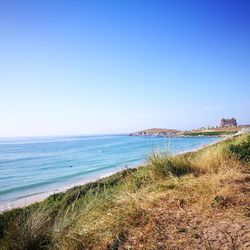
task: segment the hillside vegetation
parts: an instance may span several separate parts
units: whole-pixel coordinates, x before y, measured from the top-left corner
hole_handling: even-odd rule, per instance
[[[201,131],[184,132],[183,135],[188,136],[222,136],[234,134],[237,132],[233,131],[215,131],[211,130],[213,131],[203,131],[199,132]]]
[[[183,131],[172,129],[153,128],[135,132],[128,135],[133,136],[222,136],[231,135],[235,134],[243,129],[246,129],[250,127],[246,124],[245,126],[231,127],[221,127],[213,128],[215,127],[207,128],[195,129],[193,130]]]
[[[246,249],[250,248],[250,133],[230,139],[205,148],[198,151],[176,156],[170,156],[166,154],[155,154],[150,156],[146,164],[136,169],[128,169],[98,181],[70,189],[66,192],[53,195],[42,202],[20,209],[11,210],[0,215],[0,241],[1,249]]]

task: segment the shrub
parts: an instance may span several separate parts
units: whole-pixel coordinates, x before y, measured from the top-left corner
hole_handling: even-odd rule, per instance
[[[246,139],[247,140],[242,141],[237,144],[230,144],[228,147],[229,153],[233,155],[238,159],[243,162],[250,163],[250,135],[248,135]]]

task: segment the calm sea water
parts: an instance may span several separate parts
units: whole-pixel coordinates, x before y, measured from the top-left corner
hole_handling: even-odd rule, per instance
[[[219,138],[213,137],[176,138],[140,137],[132,137],[123,135],[115,136],[92,136],[70,137],[38,138],[0,139],[0,202],[5,202],[48,191],[59,189],[73,183],[82,182],[95,179],[117,171],[123,168],[133,166],[141,162],[147,158],[150,153],[157,151],[167,151],[171,153],[175,153],[193,149],[216,141]]]

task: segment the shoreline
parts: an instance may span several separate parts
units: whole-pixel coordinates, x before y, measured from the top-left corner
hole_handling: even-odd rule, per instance
[[[119,168],[119,170],[104,174],[103,175],[90,178],[83,180],[77,181],[73,183],[60,188],[54,189],[50,191],[46,191],[29,195],[20,198],[7,201],[0,202],[0,213],[1,213],[12,210],[12,209],[21,208],[25,207],[37,202],[41,202],[50,196],[57,193],[65,192],[70,189],[76,186],[80,186],[89,183],[108,177],[123,170],[123,169],[128,168],[130,169],[140,167],[140,163],[137,163],[139,164],[128,166],[130,167],[123,167]],[[222,137],[218,137],[218,140],[189,150],[173,153],[172,156],[175,156],[184,154],[197,151],[202,149],[233,137],[234,136],[226,136]],[[144,158],[144,160],[142,162],[146,160]]]
[[[66,185],[63,187],[57,188],[50,191],[46,191],[24,196],[20,198],[7,201],[0,202],[0,213],[14,209],[18,208],[22,208],[30,205],[37,202],[41,202],[50,196],[58,193],[65,192],[70,189],[76,186],[79,186],[96,181],[101,179],[112,175],[122,170],[122,169],[119,170],[114,172],[114,171],[111,172],[104,175],[86,179],[87,180],[77,181],[71,184]]]

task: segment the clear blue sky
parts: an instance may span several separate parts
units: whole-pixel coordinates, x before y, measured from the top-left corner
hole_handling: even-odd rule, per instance
[[[80,1],[48,0],[24,1],[0,0],[0,136],[18,136],[41,135],[122,133],[153,127],[185,129],[218,124],[222,117],[236,117],[240,124],[250,123],[250,1],[212,0],[203,1],[179,0],[149,1],[145,0],[103,1]]]

